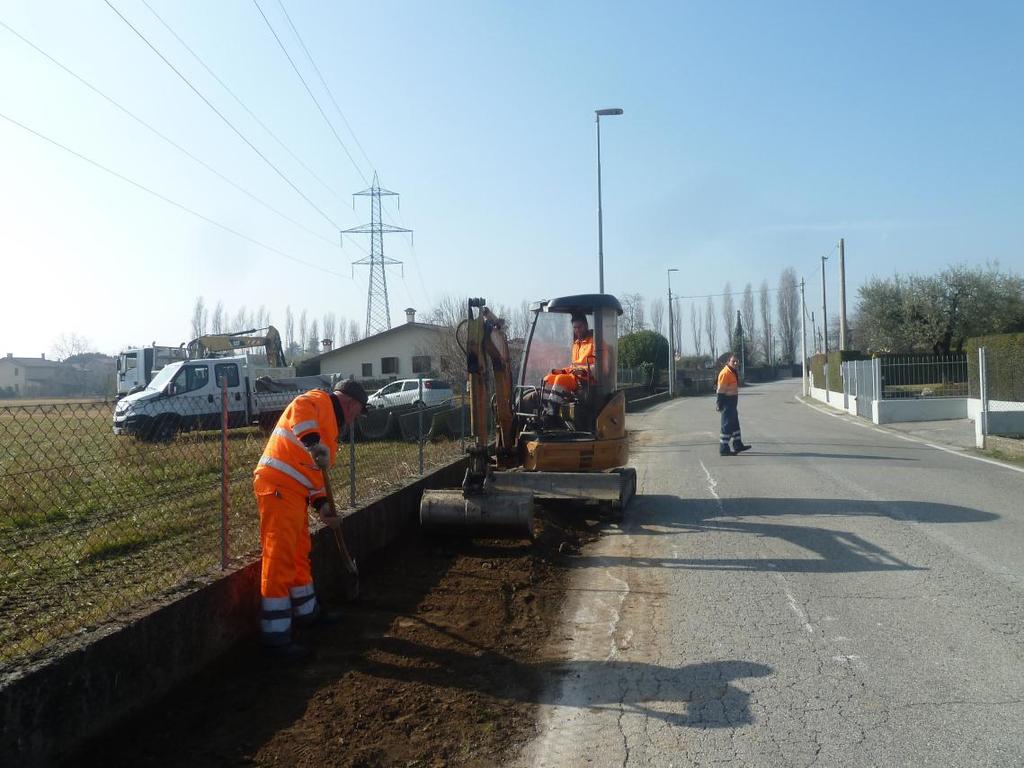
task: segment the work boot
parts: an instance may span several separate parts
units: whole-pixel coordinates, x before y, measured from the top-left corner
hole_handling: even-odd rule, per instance
[[[738,442],[733,449],[734,454],[738,454],[745,451],[750,450],[752,446],[741,442]]]
[[[274,658],[286,663],[300,663],[309,658],[310,654],[309,648],[303,645],[293,642],[282,645],[270,646],[263,646],[263,652]]]
[[[731,456],[735,455],[733,451],[727,447],[719,449],[720,456]]]

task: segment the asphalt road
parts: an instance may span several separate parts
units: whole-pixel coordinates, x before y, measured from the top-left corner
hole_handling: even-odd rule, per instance
[[[630,419],[640,490],[623,526],[581,552],[556,646],[544,652],[552,668],[538,738],[519,755],[518,764],[540,766],[678,766],[729,763],[746,766],[1024,765],[1024,473],[954,454],[853,419],[829,415],[795,399],[800,383],[789,381],[744,389],[739,404],[744,437],[755,449],[738,457],[717,456],[718,424],[712,398],[680,399]]]

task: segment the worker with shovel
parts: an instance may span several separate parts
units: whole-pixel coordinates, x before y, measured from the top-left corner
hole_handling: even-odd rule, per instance
[[[325,525],[333,527],[337,537],[340,519],[328,494],[327,469],[334,463],[341,431],[345,424],[353,425],[358,415],[366,411],[367,395],[361,384],[350,380],[337,384],[332,393],[313,389],[297,396],[281,415],[254,472],[254,489],[259,510],[262,553],[261,596],[261,642],[271,652],[289,660],[306,656],[307,650],[292,640],[292,624],[311,625],[324,618],[315,596],[309,556],[311,549],[307,512],[312,507]]]

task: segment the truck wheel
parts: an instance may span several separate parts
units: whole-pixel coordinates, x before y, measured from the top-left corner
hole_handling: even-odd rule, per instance
[[[140,437],[147,442],[167,442],[171,441],[179,430],[180,426],[180,418],[174,414],[165,414],[156,417],[150,421],[148,427],[140,431]]]
[[[280,414],[276,413],[273,414],[265,413],[258,416],[258,428],[261,433],[265,435],[269,435],[275,427]]]

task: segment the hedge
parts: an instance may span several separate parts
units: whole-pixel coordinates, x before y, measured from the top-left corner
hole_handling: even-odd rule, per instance
[[[848,361],[870,359],[859,351],[850,350],[836,351],[829,352],[827,356],[823,353],[819,353],[810,357],[809,368],[814,377],[814,387],[825,389],[825,364],[828,363],[829,368],[828,387],[832,392],[843,393],[843,382],[841,373],[842,363]]]
[[[987,350],[987,367],[988,399],[1018,402],[1024,401],[1024,333],[1015,333],[969,338],[965,345],[968,358],[968,373],[971,397],[980,397],[980,390],[978,364],[978,348],[984,346]]]

